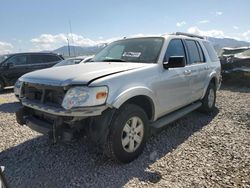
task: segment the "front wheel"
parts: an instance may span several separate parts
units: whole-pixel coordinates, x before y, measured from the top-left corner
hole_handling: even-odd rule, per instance
[[[202,98],[202,102],[201,111],[204,112],[208,113],[213,111],[215,109],[216,95],[216,89],[214,84],[212,83],[210,83],[208,87],[205,95],[203,99]]]
[[[116,161],[123,163],[127,163],[137,158],[142,152],[146,142],[148,134],[148,118],[146,114],[143,109],[136,105],[132,104],[125,104],[118,110],[113,119],[111,125],[110,130],[105,147],[105,153]]]

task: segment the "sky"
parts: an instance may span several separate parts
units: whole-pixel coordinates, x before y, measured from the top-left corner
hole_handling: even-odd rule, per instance
[[[184,0],[175,0],[173,1],[163,0],[65,0],[0,0],[0,54],[15,52],[50,50],[66,45],[69,39],[70,45],[85,46],[92,46],[100,43],[109,42],[123,37],[170,33],[178,31],[186,32],[208,36],[223,38],[229,37],[250,42],[250,0],[194,0],[190,1]]]

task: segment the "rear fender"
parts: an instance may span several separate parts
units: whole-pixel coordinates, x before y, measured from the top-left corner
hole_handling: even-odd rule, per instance
[[[211,72],[210,76],[209,74],[209,79],[207,79],[207,83],[206,81],[203,93],[202,97],[203,99],[205,95],[208,87],[212,79],[215,78],[215,86],[217,90],[219,86],[219,79],[217,74],[214,70],[214,72]]]

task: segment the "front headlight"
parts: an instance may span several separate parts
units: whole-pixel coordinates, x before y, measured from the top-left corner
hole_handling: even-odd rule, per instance
[[[106,86],[96,87],[82,87],[78,86],[76,87],[70,88],[67,92],[63,100],[62,107],[68,110],[69,109],[80,107],[85,107],[101,105],[105,103],[108,95],[108,89]]]

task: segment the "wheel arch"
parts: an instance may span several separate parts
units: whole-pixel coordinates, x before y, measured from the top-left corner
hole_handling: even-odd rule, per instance
[[[206,83],[205,88],[203,92],[203,94],[202,98],[205,96],[207,89],[210,83],[213,83],[214,84],[216,89],[218,89],[219,85],[219,79],[217,77],[216,73],[212,73],[210,76],[210,78],[208,82]]]
[[[150,121],[151,120],[155,120],[156,116],[155,118],[157,112],[156,111],[157,109],[155,108],[156,104],[157,103],[153,93],[151,90],[144,88],[137,88],[135,89],[129,90],[124,92],[116,98],[115,102],[112,105],[113,107],[118,109],[119,108],[123,105],[128,103],[135,104],[139,106],[143,109],[144,109]]]

